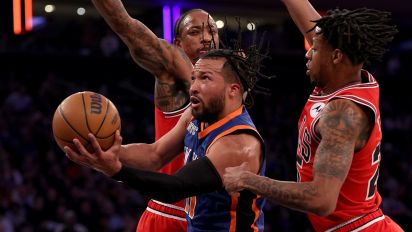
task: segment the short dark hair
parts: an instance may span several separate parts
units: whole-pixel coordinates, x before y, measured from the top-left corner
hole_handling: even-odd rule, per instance
[[[378,61],[387,50],[386,47],[388,43],[392,41],[394,36],[397,32],[396,26],[386,24],[389,22],[391,13],[367,8],[361,8],[355,10],[339,9],[329,10],[325,16],[317,20],[312,21],[317,25],[309,31],[313,30],[317,27],[321,28],[319,32],[316,31],[317,34],[322,34],[323,36],[333,48],[337,48],[341,50],[346,54],[353,64],[357,65],[362,63],[369,64],[373,61]]]

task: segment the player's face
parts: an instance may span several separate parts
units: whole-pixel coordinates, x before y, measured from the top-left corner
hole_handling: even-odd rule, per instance
[[[211,16],[207,12],[203,11],[195,11],[186,16],[182,22],[180,27],[181,33],[180,37],[176,39],[176,45],[181,47],[192,61],[194,64],[198,58],[201,54],[205,53],[211,49],[219,47],[219,40],[217,27],[215,22]]]
[[[310,77],[311,83],[321,88],[326,86],[328,80],[333,80],[327,78],[333,78],[333,72],[331,72],[333,57],[333,51],[332,47],[328,44],[326,39],[321,35],[316,35],[313,40],[312,46],[306,54],[305,56],[308,60],[306,64],[307,69],[306,74]]]
[[[195,118],[206,122],[212,122],[216,121],[220,118],[224,108],[227,84],[222,73],[222,68],[226,59],[201,59],[197,61],[192,72],[192,81],[190,91],[190,96],[192,113]]]

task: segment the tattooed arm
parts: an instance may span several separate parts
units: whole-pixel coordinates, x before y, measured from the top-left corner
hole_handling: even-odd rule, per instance
[[[329,103],[324,109],[318,124],[317,129],[322,138],[316,153],[313,168],[313,173],[314,179],[310,182],[299,183],[274,180],[266,177],[259,177],[250,172],[246,171],[248,167],[243,166],[225,169],[224,182],[226,188],[229,192],[247,189],[255,193],[287,207],[301,211],[316,214],[320,216],[325,216],[333,212],[336,207],[337,200],[341,187],[344,182],[351,165],[354,151],[364,145],[368,136],[364,136],[370,133],[371,123],[368,116],[362,108],[349,100],[338,99]]]
[[[188,88],[190,81],[190,75],[192,68],[192,63],[183,51],[179,48],[158,37],[140,21],[130,17],[120,0],[92,0],[93,3],[108,24],[112,30],[116,32],[129,48],[131,55],[136,63],[156,76],[156,88],[155,97],[156,103],[161,110],[175,110],[188,101]],[[171,109],[163,108],[165,105]]]
[[[312,40],[314,36],[314,31],[312,31],[308,33],[308,31],[314,27],[316,25],[310,21],[318,19],[321,17],[317,11],[316,11],[308,0],[282,0],[286,7],[291,17],[301,32],[305,37],[310,44],[312,44]]]

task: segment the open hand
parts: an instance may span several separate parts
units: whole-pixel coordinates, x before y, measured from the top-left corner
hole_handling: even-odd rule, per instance
[[[103,151],[94,135],[90,133],[88,134],[88,138],[94,150],[94,153],[90,153],[80,142],[78,139],[73,139],[73,142],[77,148],[78,152],[75,151],[66,145],[64,148],[67,157],[71,160],[76,163],[96,170],[103,173],[108,176],[112,176],[116,173],[121,169],[122,165],[119,159],[119,153],[122,142],[122,138],[119,131],[117,130],[115,135],[115,139],[114,143],[107,151]]]

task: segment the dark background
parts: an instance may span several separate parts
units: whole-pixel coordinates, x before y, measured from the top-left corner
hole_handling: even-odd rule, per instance
[[[34,15],[44,17],[46,23],[23,35],[15,36],[3,28],[0,37],[0,231],[62,231],[70,225],[76,225],[76,231],[133,231],[138,217],[145,207],[145,199],[137,193],[93,171],[77,166],[68,160],[52,139],[51,120],[55,110],[63,99],[74,92],[89,90],[104,94],[114,102],[121,114],[124,143],[137,142],[152,142],[154,130],[153,123],[153,77],[134,63],[131,59],[127,49],[109,29],[105,22],[98,15],[89,1],[83,0],[38,1],[34,1]],[[179,1],[183,11],[192,8],[202,8],[209,11],[215,20],[227,18],[230,26],[235,25],[234,16],[241,16],[243,25],[250,21],[257,23],[260,36],[263,31],[267,32],[265,39],[270,41],[270,55],[272,59],[265,62],[264,73],[277,75],[275,79],[260,83],[271,90],[271,95],[255,95],[255,106],[250,111],[257,126],[267,143],[267,176],[283,180],[296,180],[295,159],[297,136],[297,122],[302,108],[312,89],[305,74],[305,64],[303,38],[290,19],[282,3],[278,1],[257,0],[203,1]],[[412,119],[410,94],[412,61],[412,7],[408,1],[395,0],[391,1],[320,0],[311,2],[321,11],[338,6],[342,8],[370,7],[393,12],[394,23],[398,25],[399,33],[382,61],[366,68],[377,78],[381,86],[381,110],[383,134],[381,167],[378,188],[383,198],[382,209],[408,232],[411,225],[412,213],[412,172],[411,143]],[[265,208],[266,231],[312,231],[304,214],[268,202]],[[139,19],[158,35],[162,36],[161,4],[171,1],[125,1],[126,7],[133,17]],[[47,15],[43,9],[46,3],[56,4],[56,11]],[[7,21],[7,11],[3,2],[0,18],[3,24]],[[75,11],[78,6],[86,7],[86,16],[76,16]],[[250,40],[251,32],[243,32],[245,44]],[[229,28],[227,35],[234,35],[233,28]]]

